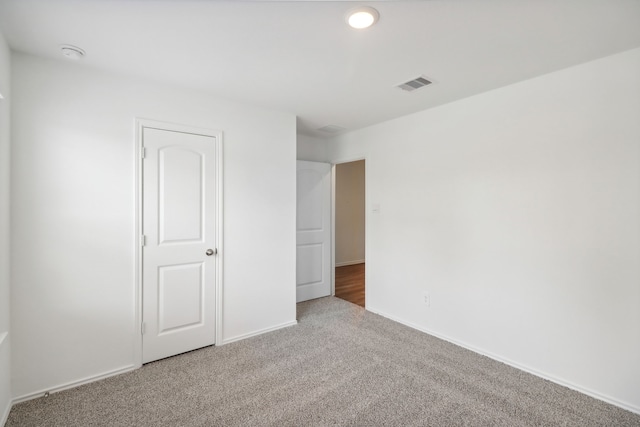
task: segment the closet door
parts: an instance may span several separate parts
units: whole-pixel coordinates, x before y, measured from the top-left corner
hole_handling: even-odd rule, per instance
[[[215,344],[216,234],[216,148],[217,137],[143,127],[142,136],[144,150],[143,171],[143,232],[144,236],[142,277],[143,305],[143,364],[152,361],[210,345]]]

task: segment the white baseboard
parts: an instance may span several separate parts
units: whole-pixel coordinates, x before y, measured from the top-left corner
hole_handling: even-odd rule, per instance
[[[240,335],[227,339],[223,339],[221,345],[223,345],[238,341],[255,336],[274,331],[284,328],[292,326],[297,325],[297,319],[292,321],[288,322],[282,324],[267,328],[245,334]]]
[[[365,263],[365,259],[361,259],[361,260],[348,261],[342,262],[337,262],[335,263],[335,267],[340,267],[359,264]]]
[[[640,415],[640,406],[635,405],[578,385],[564,379],[538,370],[503,357],[466,343],[432,331],[412,323],[387,314],[380,310],[367,306],[367,310],[371,312],[422,332],[433,336],[456,345],[505,364],[560,385],[621,408]]]
[[[41,390],[36,392],[30,393],[14,398],[12,402],[13,405],[29,400],[44,396],[47,393],[54,393],[86,384],[131,371],[139,368],[141,366],[132,364],[127,366],[103,373],[98,375],[86,377],[82,379],[70,382],[64,384]]]
[[[7,396],[8,400],[6,405],[4,408],[0,408],[0,426],[4,426],[7,420],[12,406],[12,402],[10,398],[10,389],[9,392],[9,396]],[[8,336],[8,332],[2,332],[0,335],[0,348],[3,346]]]
[[[4,410],[4,411],[1,417],[0,418],[0,426],[4,426],[6,423],[8,419],[9,414],[12,407],[12,402],[8,402],[8,404]]]
[[[4,425],[10,411],[11,406],[16,404],[43,396],[47,393],[54,393],[79,386],[124,373],[140,368],[141,365],[132,364],[124,367],[93,376],[88,377],[56,386],[30,393],[14,398],[9,406],[6,410],[5,418],[1,420],[0,426]],[[297,319],[293,321],[241,335],[228,339],[223,340],[222,345],[270,332],[290,326],[297,325]]]

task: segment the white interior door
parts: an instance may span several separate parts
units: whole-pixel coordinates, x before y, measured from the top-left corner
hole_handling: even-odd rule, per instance
[[[326,163],[297,161],[297,270],[296,274],[297,302],[327,296],[331,294],[331,208],[331,165]]]
[[[143,197],[142,227],[145,241],[142,252],[143,363],[163,358],[210,345],[215,343],[216,232],[216,146],[219,142],[216,137],[147,127],[142,127],[142,140],[144,156],[142,177]]]

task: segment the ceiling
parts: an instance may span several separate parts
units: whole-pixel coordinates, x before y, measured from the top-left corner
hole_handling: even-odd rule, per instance
[[[297,114],[299,132],[319,136],[331,136],[316,129],[330,124],[353,130],[622,51],[640,47],[640,0],[452,0],[352,2],[346,1],[297,1],[129,0],[0,0],[0,29],[13,50],[65,61],[58,45],[71,44],[85,49],[88,55],[76,65],[97,68],[208,92],[221,97]],[[379,23],[367,30],[354,30],[345,25],[345,12],[365,3],[380,11]],[[423,74],[435,83],[411,94],[394,87]]]

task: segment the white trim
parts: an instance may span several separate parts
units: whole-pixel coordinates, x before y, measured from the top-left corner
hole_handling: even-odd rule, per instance
[[[82,379],[65,383],[48,389],[42,389],[36,392],[30,393],[13,399],[12,404],[13,405],[29,400],[41,397],[46,393],[54,393],[73,388],[86,384],[101,380],[110,377],[132,371],[138,368],[135,364],[131,364],[124,367],[109,371],[98,375],[86,377]]]
[[[368,306],[367,310],[391,320],[448,342],[505,364],[520,370],[568,388],[613,405],[640,415],[640,407],[632,404],[575,384],[567,380],[514,361],[456,339],[451,338],[447,336],[422,327],[412,323],[387,314],[382,311]]]
[[[132,329],[137,342],[134,347],[134,360],[138,369],[143,363],[143,357],[142,350],[143,346],[142,327],[142,258],[141,244],[142,222],[142,164],[143,145],[142,131],[144,127],[149,128],[215,137],[216,141],[216,237],[215,247],[217,252],[215,261],[216,275],[214,292],[216,296],[215,309],[216,324],[215,329],[214,345],[222,345],[223,339],[223,236],[223,131],[216,130],[135,117],[135,146],[134,151],[135,173],[135,228],[134,232],[135,252],[135,308],[135,321]]]
[[[0,414],[0,426],[5,425],[9,416],[9,412],[11,412],[11,408],[13,404],[11,400],[9,400],[6,407],[2,410],[2,414]],[[9,332],[2,332],[0,335],[0,349],[3,345],[9,335]],[[4,97],[0,92],[0,101],[4,101]],[[11,387],[9,387],[9,393],[11,393]]]
[[[8,418],[10,412],[13,405],[13,403],[10,397],[10,395],[6,406],[3,410],[2,414],[0,416],[0,426],[4,426]],[[2,332],[4,333],[0,333],[0,350],[4,344],[9,333],[7,332]],[[11,390],[9,388],[9,394],[11,394]]]
[[[288,327],[298,325],[297,319],[292,321],[288,322],[282,324],[252,332],[245,334],[240,335],[227,339],[222,342],[223,345],[249,338],[271,332]]]
[[[12,407],[12,402],[9,396],[9,401],[4,409],[0,408],[1,411],[0,416],[0,426],[4,426],[8,418],[10,411]],[[5,331],[0,333],[0,348],[2,347],[7,339],[9,332]],[[9,381],[9,395],[11,395],[10,378],[10,372],[7,373],[7,378]],[[7,349],[8,359],[10,365],[10,349]],[[0,92],[0,102],[4,102],[4,97]]]
[[[335,263],[335,267],[341,267],[345,266],[361,264],[365,263],[365,259],[360,259],[362,260],[344,261],[346,262]]]
[[[223,182],[223,133],[219,132],[217,137],[216,152],[216,169],[217,173],[216,178],[216,238],[217,240],[216,245],[217,253],[215,262],[216,266],[216,283],[215,287],[216,299],[216,328],[215,345],[221,345],[224,341],[223,315],[224,305],[223,267],[224,265],[223,259],[224,255],[223,244],[223,234],[224,226],[223,215],[224,211],[223,206],[223,191],[224,187]]]
[[[134,337],[133,359],[137,368],[141,367],[143,358],[142,349],[142,332],[141,328],[142,322],[142,254],[141,246],[142,242],[142,168],[142,122],[136,118],[134,124],[135,139],[134,154],[134,167],[135,179],[134,204],[135,208],[134,219],[134,264],[134,321],[132,333]]]
[[[9,401],[7,406],[4,411],[4,412],[0,418],[0,426],[4,426],[6,423],[8,419],[9,414],[14,403],[13,401]]]
[[[331,296],[335,296],[335,269],[336,265],[335,260],[335,207],[336,181],[336,165],[332,163],[331,170],[331,197],[330,195],[331,223],[330,247],[331,253],[330,260],[331,264],[330,268],[331,286]]]
[[[209,136],[222,139],[221,138],[222,131],[212,129],[174,123],[155,120],[142,118],[136,118],[136,123],[144,127],[162,130],[185,133],[207,136]]]

